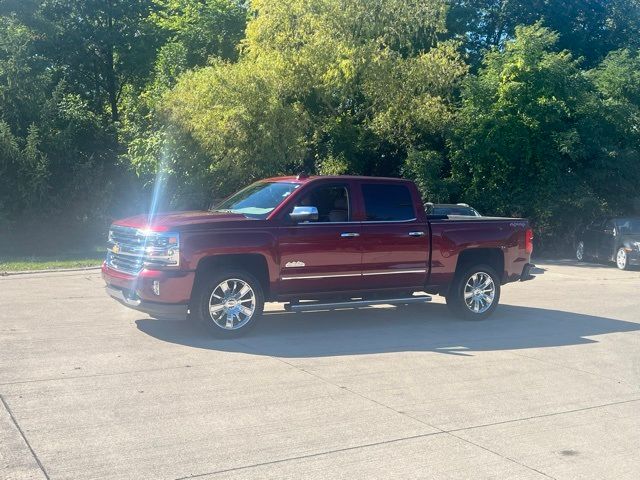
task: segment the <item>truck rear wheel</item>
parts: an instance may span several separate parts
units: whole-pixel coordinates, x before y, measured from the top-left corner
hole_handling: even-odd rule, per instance
[[[500,280],[494,269],[487,265],[476,265],[463,270],[460,274],[456,274],[446,298],[447,304],[453,313],[462,318],[470,320],[481,320],[490,316],[495,310],[499,302],[500,294]]]
[[[264,305],[264,296],[263,289],[259,281],[252,275],[246,271],[228,269],[210,275],[201,281],[194,297],[193,318],[203,325],[215,336],[223,338],[230,338],[239,336],[244,334],[252,328],[262,313]]]

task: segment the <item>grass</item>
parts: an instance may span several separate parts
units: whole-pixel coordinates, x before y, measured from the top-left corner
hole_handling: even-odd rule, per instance
[[[50,270],[72,268],[79,268],[100,266],[105,256],[105,252],[97,250],[87,252],[64,254],[53,256],[18,256],[0,257],[0,274],[7,272],[41,270]]]

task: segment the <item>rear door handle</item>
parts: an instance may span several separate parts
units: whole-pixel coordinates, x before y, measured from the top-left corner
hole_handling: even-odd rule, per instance
[[[424,236],[425,234],[425,232],[421,231],[411,231],[413,232],[409,232],[409,236],[418,237]]]
[[[344,232],[339,235],[343,238],[348,238],[359,237],[360,235],[359,233],[355,232]]]

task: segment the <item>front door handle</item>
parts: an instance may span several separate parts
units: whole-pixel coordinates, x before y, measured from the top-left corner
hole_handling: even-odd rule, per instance
[[[359,237],[360,235],[359,233],[355,232],[344,232],[339,235],[343,238],[348,238]]]
[[[409,236],[418,237],[424,236],[425,234],[425,232],[421,231],[411,231],[410,233],[409,231]]]

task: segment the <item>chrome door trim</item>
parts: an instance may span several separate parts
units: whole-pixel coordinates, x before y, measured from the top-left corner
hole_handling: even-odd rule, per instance
[[[361,273],[352,273],[348,274],[344,274],[324,275],[315,275],[293,276],[285,276],[281,277],[281,280],[289,280],[312,279],[322,279],[329,278],[352,277],[356,277],[361,276]]]
[[[425,273],[428,271],[425,269],[411,269],[409,270],[392,270],[373,272],[343,274],[325,275],[315,275],[293,276],[285,276],[281,277],[281,280],[290,280],[313,279],[335,278],[346,277],[366,276],[379,275],[407,274],[416,274]]]
[[[366,220],[366,219],[361,222],[363,225],[374,224],[387,224],[392,223],[390,224],[399,223],[410,223],[417,222],[417,218],[415,216],[414,218],[402,220]]]
[[[364,272],[363,274],[364,276],[381,275],[404,274],[421,273],[425,273],[428,271],[425,269],[412,269],[408,270],[391,270],[372,272]]]

